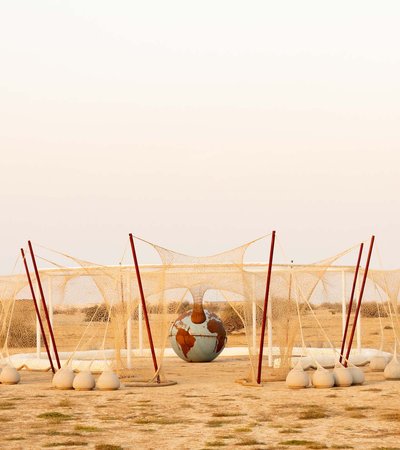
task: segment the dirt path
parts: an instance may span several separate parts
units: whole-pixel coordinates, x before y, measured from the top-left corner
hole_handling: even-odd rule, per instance
[[[22,372],[22,384],[15,386],[0,385],[0,448],[11,449],[66,448],[111,449],[198,449],[215,447],[261,449],[296,449],[309,448],[400,449],[400,382],[383,381],[383,374],[367,373],[367,380],[364,386],[324,390],[310,389],[292,392],[281,382],[271,383],[261,388],[245,387],[234,382],[248,370],[246,358],[233,358],[222,358],[210,364],[188,364],[174,358],[166,360],[168,377],[179,382],[175,386],[156,388],[125,388],[115,392],[91,392],[57,391],[51,388],[51,374]]]

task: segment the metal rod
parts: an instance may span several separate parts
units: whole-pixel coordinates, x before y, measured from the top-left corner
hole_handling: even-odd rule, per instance
[[[360,247],[356,266],[354,276],[353,282],[349,304],[344,330],[342,340],[339,362],[342,363],[343,358],[344,354],[344,350],[347,337],[348,330],[350,318],[352,310],[353,300],[354,302],[354,296],[356,288],[359,270],[363,249],[364,244],[361,243]]]
[[[342,338],[343,340],[345,329],[346,319],[347,315],[346,310],[346,274],[344,270],[342,272]]]
[[[47,323],[49,330],[51,341],[54,351],[59,370],[61,367],[53,330],[50,320],[48,311],[43,290],[38,269],[37,266],[35,257],[32,246],[31,241],[28,241],[28,244],[33,264],[37,282],[41,298],[41,300]]]
[[[150,325],[148,315],[145,299],[141,278],[137,257],[133,237],[133,236],[130,232],[129,237],[130,243],[135,266],[136,275],[139,289],[144,318],[148,336],[151,353],[154,367],[156,374],[158,371],[158,366],[156,357]],[[158,374],[157,376],[157,382],[161,382]]]
[[[259,353],[258,367],[257,378],[257,384],[261,384],[262,363],[264,343],[265,335],[265,331],[267,315],[269,295],[271,276],[273,257],[275,241],[275,236],[276,232],[274,230],[272,233],[270,251],[269,258],[269,262],[267,274],[266,285],[262,322]]]
[[[374,244],[375,236],[372,236],[371,238],[369,250],[367,259],[363,278],[360,292],[357,307],[355,313],[354,320],[352,328],[348,346],[347,351],[346,358],[344,362],[345,367],[347,367],[350,354],[353,341],[354,335],[356,329],[358,317],[360,312],[361,304],[363,296],[369,268],[370,261]]]
[[[268,365],[269,367],[273,367],[273,336],[272,315],[272,303],[268,301],[267,320],[267,326],[268,348]]]
[[[25,256],[24,250],[21,247],[21,253],[25,269],[29,284],[32,296],[35,309],[36,315],[40,328],[41,333],[46,350],[51,368],[54,375],[55,370],[47,340],[40,313],[35,293],[30,275],[29,270]]]

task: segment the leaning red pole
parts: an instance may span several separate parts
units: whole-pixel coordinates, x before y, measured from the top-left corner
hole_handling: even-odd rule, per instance
[[[46,350],[53,375],[55,372],[55,370],[51,356],[51,353],[48,344],[47,339],[40,314],[37,302],[35,293],[27,264],[25,254],[23,249],[21,248],[21,252],[24,265],[29,284],[33,300],[37,318],[39,323],[42,337]]]
[[[361,243],[356,266],[353,282],[351,294],[348,309],[347,315],[346,322],[343,335],[339,361],[341,364],[344,354],[345,343],[346,343],[349,324],[352,308],[357,281],[358,277],[359,270],[363,249],[364,244]]]
[[[136,274],[140,295],[143,312],[144,317],[146,326],[152,358],[154,367],[156,374],[158,371],[158,366],[154,346],[148,315],[146,303],[142,283],[138,262],[134,242],[132,234],[130,232],[129,236],[130,244],[135,267]],[[157,382],[161,381],[157,375]]]
[[[271,276],[273,258],[275,242],[275,237],[276,233],[274,230],[272,233],[270,251],[269,258],[269,262],[267,274],[265,295],[264,302],[264,306],[262,320],[262,324],[260,341],[259,356],[258,365],[257,380],[257,384],[261,384],[262,364],[264,344],[265,337],[265,333],[267,314],[269,295]]]
[[[40,294],[42,303],[43,309],[45,313],[46,320],[49,330],[50,336],[54,351],[58,367],[59,370],[61,367],[53,330],[50,320],[43,290],[38,269],[37,266],[35,257],[32,246],[31,241],[28,241],[28,244],[34,268],[35,273]]]
[[[367,259],[363,278],[360,292],[357,307],[355,313],[354,320],[352,328],[346,356],[344,363],[344,366],[347,367],[350,354],[354,336],[356,328],[358,317],[360,312],[361,304],[363,296],[369,268],[370,261],[374,244],[375,236],[372,236],[371,238],[369,250]]]

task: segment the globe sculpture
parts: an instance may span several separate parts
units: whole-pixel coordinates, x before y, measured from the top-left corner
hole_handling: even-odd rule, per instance
[[[182,359],[189,362],[209,362],[215,359],[221,353],[225,346],[227,340],[225,328],[221,320],[216,314],[204,309],[201,302],[195,301],[193,309],[179,316],[172,325],[169,331],[169,337],[171,345],[177,355]]]

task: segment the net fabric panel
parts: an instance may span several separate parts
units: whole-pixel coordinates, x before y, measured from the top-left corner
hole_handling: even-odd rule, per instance
[[[53,325],[59,352],[66,352],[66,362],[82,359],[80,352],[92,352],[79,368],[95,368],[94,359],[104,361],[121,375],[149,381],[154,380],[155,375],[149,351],[149,343],[141,316],[140,298],[134,265],[103,266],[68,256],[69,264],[73,261],[79,266],[74,268],[53,263],[54,269],[40,269],[46,298],[53,313]],[[190,257],[150,243],[160,256],[161,264],[141,266],[142,279],[161,379],[165,380],[163,355],[168,342],[168,331],[171,324],[182,311],[201,303],[208,309],[216,311],[223,318],[226,311],[233,312],[241,324],[243,335],[230,334],[227,345],[247,346],[249,354],[249,370],[245,377],[247,383],[255,383],[267,269],[267,264],[247,264],[244,259],[247,250],[255,240],[232,250],[208,257]],[[343,320],[342,315],[342,276],[345,281],[345,303],[348,304],[354,267],[341,267],[337,272],[334,266],[347,251],[319,263],[301,266],[273,266],[268,316],[273,348],[269,349],[268,334],[265,343],[263,364],[265,380],[284,379],[292,363],[292,356],[310,355],[309,347],[332,348],[340,347]],[[370,271],[364,297],[362,315],[363,344],[392,351],[398,331],[398,302],[400,271]],[[26,276],[1,277],[2,344],[3,354],[36,350],[36,321]],[[22,347],[14,347],[6,336],[9,325],[16,335],[23,335],[18,330],[20,307],[31,329],[30,337],[22,338]],[[374,307],[379,317],[368,317]],[[374,326],[376,331],[363,333]],[[271,355],[272,350],[272,367],[268,367]],[[143,342],[139,342],[141,326]],[[269,240],[265,239],[266,254]]]
[[[26,281],[23,276],[14,275],[10,276],[5,276],[0,278],[0,332],[1,364],[6,364],[10,354],[34,348],[36,344],[35,323],[35,315],[33,305],[26,301],[22,301],[16,302],[16,297],[18,293],[26,283]]]

